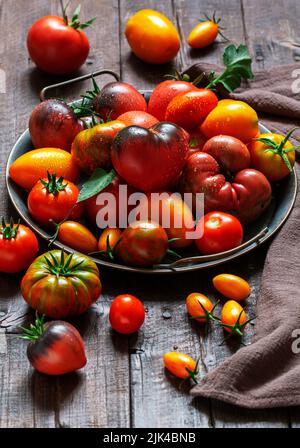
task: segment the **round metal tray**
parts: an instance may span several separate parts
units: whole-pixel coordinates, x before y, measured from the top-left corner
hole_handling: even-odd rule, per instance
[[[244,241],[242,245],[234,249],[218,254],[206,256],[199,256],[195,249],[187,249],[181,253],[183,258],[170,264],[163,264],[150,268],[136,268],[108,261],[104,259],[93,256],[91,257],[97,264],[119,270],[144,273],[155,274],[181,272],[193,271],[218,265],[241,256],[251,251],[261,245],[275,234],[285,222],[291,211],[294,203],[297,191],[297,179],[294,169],[293,173],[278,184],[273,186],[273,197],[270,205],[260,218],[253,223],[245,227],[244,237]],[[6,170],[6,183],[9,196],[14,206],[24,221],[40,236],[45,239],[49,239],[51,235],[34,221],[29,214],[26,203],[26,192],[21,188],[17,186],[9,176],[9,169],[12,163],[20,156],[33,148],[28,128],[19,138],[13,147],[8,158]],[[64,249],[68,252],[73,252],[73,249],[56,241],[53,246]],[[270,131],[260,124],[260,131],[265,133]],[[151,91],[142,91],[147,100]],[[43,97],[45,92],[41,92]]]

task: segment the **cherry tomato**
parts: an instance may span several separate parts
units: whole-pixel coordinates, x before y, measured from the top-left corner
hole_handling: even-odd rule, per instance
[[[248,322],[247,320],[247,316],[245,312],[239,303],[233,300],[228,300],[224,305],[222,309],[221,316],[221,322],[224,330],[228,332],[232,335],[237,335],[242,336],[243,331],[245,326]]]
[[[78,119],[71,107],[62,101],[55,99],[50,99],[45,101],[44,101],[35,107],[31,114],[29,122],[29,128],[32,142],[36,148],[44,148],[48,147],[59,148],[68,151],[70,151],[73,140],[80,131],[84,129],[83,122]]]
[[[0,228],[0,272],[11,273],[17,273],[27,268],[36,256],[39,249],[38,241],[34,233],[27,227],[21,224],[14,224],[12,219],[10,223],[6,223],[3,218]]]
[[[123,231],[121,240],[116,249],[116,255],[127,265],[145,267],[149,267],[160,263],[166,254],[168,247],[168,237],[166,231],[157,223],[149,221],[138,221],[131,224]]]
[[[79,190],[77,186],[71,182],[64,180],[64,177],[57,178],[55,174],[48,173],[48,178],[39,180],[29,193],[27,201],[28,209],[33,218],[40,224],[45,226],[49,226],[53,225],[52,221],[57,224],[67,218],[76,220],[83,214],[83,205],[80,203],[76,204],[79,193]]]
[[[141,93],[136,88],[129,84],[124,82],[112,82],[105,85],[93,100],[93,107],[100,117],[106,121],[109,120],[116,120],[120,115],[130,111],[138,111],[147,112],[147,104],[145,99]]]
[[[207,323],[208,319],[213,319],[213,314],[214,306],[210,299],[204,295],[200,293],[195,292],[188,295],[186,299],[186,307],[189,314],[192,317],[196,320],[201,323]]]
[[[154,116],[160,121],[164,121],[166,113],[167,107],[171,100],[179,94],[197,90],[197,87],[191,83],[181,80],[167,80],[158,84],[154,89],[151,95],[148,105],[148,112]]]
[[[209,212],[199,222],[197,226],[199,226],[199,231],[203,230],[203,234],[200,238],[196,240],[196,245],[199,251],[204,254],[214,254],[229,250],[240,245],[243,238],[243,229],[241,224],[237,218],[229,214],[222,212]]]
[[[112,302],[109,313],[109,318],[112,328],[116,331],[122,334],[129,334],[137,332],[143,324],[145,317],[145,311],[143,303],[139,299],[132,295],[128,294],[124,294],[116,297]]]
[[[79,252],[87,254],[91,252],[97,251],[98,243],[97,245],[97,240],[93,234],[83,225],[75,221],[66,221],[59,225],[58,236],[58,240],[62,243],[74,249]]]
[[[254,109],[244,102],[235,100],[226,99],[219,101],[218,105],[209,113],[200,127],[203,134],[208,138],[210,138],[221,134],[235,137],[245,143],[247,143],[256,136],[259,130],[258,125],[258,119],[257,114]]]
[[[205,89],[198,89],[196,90],[181,94],[174,97],[168,105],[165,116],[165,120],[176,124],[188,130],[193,129],[200,125],[203,120],[218,104],[218,98],[211,90]]]
[[[36,21],[31,27],[28,32],[27,39],[27,46],[31,58],[38,67],[48,73],[60,75],[66,75],[77,71],[83,64],[86,60],[90,49],[88,38],[81,28],[88,26],[91,21],[81,25],[74,12],[73,20],[68,20],[67,17],[49,16],[45,16]]]
[[[85,347],[81,336],[75,327],[69,323],[64,321],[53,321],[44,323],[43,318],[37,317],[34,324],[31,324],[30,329],[24,329],[23,339],[30,341],[27,350],[27,356],[32,366],[39,372],[49,375],[62,375],[80,369],[85,366],[87,361],[85,353]]]
[[[107,228],[106,227],[100,236],[98,243],[98,250],[109,257],[110,259],[114,260],[115,252],[117,245],[120,241],[122,234],[121,230],[117,228]]]
[[[118,117],[118,121],[124,122],[123,123],[127,126],[131,126],[133,125],[142,127],[147,128],[149,128],[153,126],[158,123],[158,119],[146,112],[142,111],[129,111],[124,113]]]
[[[178,352],[169,352],[164,355],[163,360],[165,368],[175,376],[182,379],[187,379],[191,378],[196,384],[197,382],[196,377],[198,373],[198,366],[196,361],[188,355]]]
[[[212,44],[216,39],[219,33],[219,24],[220,20],[209,20],[201,21],[190,33],[188,37],[188,43],[190,47],[197,49],[201,49],[206,47]]]
[[[266,176],[269,181],[273,182],[281,180],[289,174],[294,166],[296,153],[293,149],[293,145],[283,136],[278,134],[272,134],[269,133],[265,134],[261,134],[258,138],[258,140],[251,141],[248,145],[251,157],[251,163],[252,167],[262,172]]]
[[[241,301],[246,299],[251,293],[251,289],[249,283],[242,278],[238,276],[231,274],[221,274],[213,277],[213,284],[216,289],[223,295],[228,298],[233,299],[237,301]]]
[[[129,18],[125,30],[125,35],[132,50],[137,57],[146,62],[154,64],[160,64],[168,62],[175,57],[179,50],[180,46],[180,38],[178,33],[172,22],[164,15],[156,11],[149,9],[142,9]]]

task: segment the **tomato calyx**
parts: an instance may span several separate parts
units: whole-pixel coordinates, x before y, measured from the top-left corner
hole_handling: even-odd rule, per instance
[[[242,309],[239,315],[237,320],[234,325],[229,325],[222,322],[220,322],[220,325],[224,328],[225,328],[231,331],[230,332],[228,336],[226,336],[220,345],[223,345],[225,341],[236,335],[240,337],[243,337],[243,333],[242,331],[245,327],[248,324],[253,321],[256,317],[251,318],[242,324],[240,323],[240,319],[244,311],[244,309]]]
[[[50,260],[47,256],[43,256],[48,266],[49,273],[54,275],[58,277],[60,276],[67,277],[72,276],[74,272],[83,262],[83,260],[70,267],[73,257],[73,253],[68,255],[66,259],[65,258],[65,254],[63,250],[61,252],[61,257],[59,261],[55,258],[51,252],[48,252],[51,258]]]
[[[2,233],[3,239],[4,239],[8,240],[16,237],[19,229],[20,224],[20,220],[18,220],[16,227],[13,220],[13,218],[10,218],[10,222],[8,224],[5,220],[3,216],[2,218],[2,227],[0,230],[1,235]]]
[[[68,183],[63,184],[64,180],[63,176],[58,177],[57,179],[56,173],[50,174],[48,170],[47,173],[47,182],[46,180],[40,179],[40,181],[47,190],[48,194],[54,194],[54,195],[62,191],[67,187]]]
[[[217,25],[218,27],[218,34],[220,34],[225,41],[227,42],[230,40],[226,37],[225,37],[221,30],[225,30],[226,28],[222,26],[220,26],[221,18],[216,19],[216,11],[214,11],[213,14],[212,18],[207,15],[205,12],[204,17],[204,18],[198,20],[201,22],[211,22]]]
[[[106,240],[106,249],[104,250],[93,252],[89,253],[89,255],[101,255],[105,257],[111,259],[109,260],[114,261],[115,259],[115,252],[117,247],[121,241],[122,239],[122,237],[120,237],[116,243],[112,246],[110,244],[110,240],[109,242],[110,236],[108,233]]]
[[[197,316],[191,316],[191,319],[205,319],[207,323],[210,320],[214,321],[218,320],[219,322],[219,318],[213,314],[217,306],[220,302],[221,301],[217,301],[213,307],[211,311],[208,311],[198,298],[197,300],[198,304],[200,305],[202,309],[205,314],[205,316],[201,315]]]
[[[40,318],[37,312],[36,315],[34,323],[31,323],[29,327],[28,328],[20,327],[23,331],[23,334],[19,337],[22,339],[30,341],[37,341],[43,334],[45,330],[44,323],[44,317],[46,316],[42,315]]]
[[[294,170],[287,155],[290,151],[291,152],[295,151],[300,148],[300,145],[294,146],[290,148],[285,148],[285,146],[291,136],[296,129],[299,129],[296,127],[292,129],[285,135],[284,139],[279,143],[279,144],[267,137],[264,137],[255,139],[255,141],[258,141],[262,143],[268,147],[263,151],[266,152],[272,152],[272,153],[280,156],[284,162],[290,173]]]
[[[204,77],[205,77],[205,73],[203,72],[198,75],[192,82],[189,74],[184,72],[181,73],[177,70],[175,70],[174,74],[167,74],[163,76],[167,79],[178,81],[190,82],[193,85],[197,86],[202,82]]]
[[[199,366],[200,357],[199,357],[196,362],[195,369],[193,370],[191,370],[187,367],[185,367],[186,371],[188,372],[189,376],[186,380],[190,380],[190,379],[195,383],[193,384],[198,384],[197,378],[196,378],[199,373],[198,364]]]
[[[63,5],[63,0],[60,0],[62,11],[63,18],[66,25],[76,30],[80,29],[81,30],[82,30],[92,25],[92,23],[96,20],[96,16],[83,23],[80,22],[79,17],[81,10],[81,5],[79,4],[74,11],[71,20],[68,19],[67,13],[66,11],[71,1],[67,2],[66,6]]]

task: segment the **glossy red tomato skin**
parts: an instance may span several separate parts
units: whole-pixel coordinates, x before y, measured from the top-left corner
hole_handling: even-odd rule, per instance
[[[218,135],[207,140],[203,147],[202,151],[211,155],[219,164],[225,172],[229,172],[234,173],[239,171],[250,167],[250,153],[246,145],[241,141],[234,137],[230,136],[222,135]]]
[[[128,294],[124,294],[116,297],[112,302],[109,313],[109,318],[112,328],[119,333],[124,334],[129,334],[137,332],[143,324],[145,317],[145,311],[143,303],[139,299],[132,295]]]
[[[62,375],[80,369],[85,366],[87,361],[85,353],[85,347],[81,336],[74,326],[64,321],[52,321],[44,324],[44,332],[37,341],[30,342],[27,348],[27,356],[32,366],[41,373],[49,375]]]
[[[0,233],[0,272],[7,273],[17,273],[27,268],[36,256],[39,249],[38,241],[34,233],[27,227],[21,224],[20,223],[17,234],[14,238],[8,239],[4,238],[2,233]],[[17,228],[15,224],[13,228]],[[0,229],[3,229],[2,225]]]
[[[100,93],[93,99],[93,106],[96,112],[105,120],[115,120],[122,114],[129,111],[142,111],[147,112],[147,104],[145,99],[141,93],[130,84],[123,82],[112,82],[107,84],[102,88]]]
[[[159,224],[149,221],[141,221],[132,223],[123,231],[121,240],[116,249],[116,255],[123,263],[130,266],[145,267],[149,267],[160,263],[166,254],[168,247],[168,237],[166,232]]]
[[[210,212],[201,219],[198,224],[199,229],[203,228],[203,234],[200,238],[196,240],[196,246],[201,253],[206,255],[218,253],[229,250],[240,245],[243,239],[243,227],[237,218],[227,213],[221,212]]]
[[[118,174],[130,185],[141,191],[155,191],[166,190],[177,181],[180,174],[185,163],[188,151],[188,140],[187,133],[181,128],[171,123],[163,122],[147,129],[136,126],[129,127],[119,132],[112,145],[111,156],[113,165]]]
[[[28,209],[33,218],[40,224],[44,226],[51,226],[54,224],[49,220],[53,220],[57,224],[67,218],[71,220],[75,220],[80,218],[83,212],[83,204],[81,203],[76,204],[79,193],[79,188],[71,182],[65,180],[66,185],[65,189],[54,194],[48,192],[46,187],[39,180],[35,185],[30,192],[28,196],[27,203]]]
[[[170,103],[173,98],[179,94],[197,90],[196,86],[189,82],[177,80],[167,80],[158,84],[154,89],[151,95],[148,105],[148,112],[152,115],[156,117],[160,121],[164,121],[168,104]]]
[[[218,104],[218,98],[210,89],[198,89],[196,90],[181,94],[174,97],[170,103],[168,104],[165,116],[165,120],[176,124],[188,130],[197,128],[206,117]]]
[[[27,46],[31,58],[38,67],[44,71],[51,74],[62,75],[70,74],[77,71],[85,61],[89,53],[90,47],[88,39],[85,33],[81,30],[72,28],[65,23],[63,18],[55,16],[44,16],[35,22],[28,31],[27,40]]]
[[[158,119],[154,117],[154,116],[147,112],[141,111],[129,111],[122,114],[118,117],[118,121],[124,122],[123,123],[127,126],[131,126],[133,125],[142,127],[147,128],[149,128],[153,126],[158,123]]]
[[[35,148],[43,148],[50,147],[62,149],[70,151],[72,142],[76,136],[84,127],[83,122],[79,121],[74,112],[67,104],[62,101],[54,99],[50,99],[42,102],[34,108],[31,114],[29,122],[29,127],[31,138]]]

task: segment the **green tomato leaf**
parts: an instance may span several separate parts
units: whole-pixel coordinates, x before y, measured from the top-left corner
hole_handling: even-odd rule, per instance
[[[99,193],[111,183],[115,177],[116,173],[113,169],[109,172],[107,172],[101,168],[97,168],[91,176],[83,185],[78,196],[77,203],[81,202]]]

